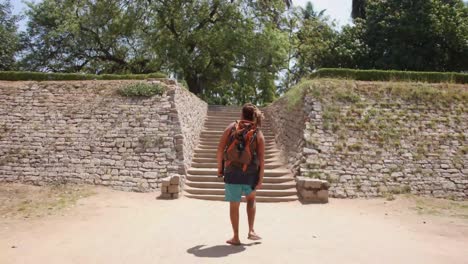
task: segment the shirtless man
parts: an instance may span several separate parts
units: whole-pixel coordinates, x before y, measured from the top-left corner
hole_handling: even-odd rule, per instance
[[[246,165],[246,169],[242,171],[242,166],[238,166],[229,162],[229,160],[224,160],[226,148],[233,141],[231,136],[235,131],[236,122],[232,122],[225,130],[220,140],[217,151],[218,177],[224,177],[225,187],[225,201],[230,201],[230,218],[234,235],[231,239],[226,241],[230,245],[240,245],[239,232],[239,211],[242,193],[244,194],[247,201],[247,210],[249,229],[247,239],[256,240],[262,239],[255,232],[254,225],[256,210],[256,190],[260,189],[263,183],[264,171],[264,148],[265,142],[263,134],[258,128],[256,131],[256,135],[252,141],[250,148],[252,154],[252,160],[250,164]],[[257,128],[261,126],[263,115],[259,109],[254,104],[246,103],[242,109],[241,120],[237,123],[241,126],[249,125]]]

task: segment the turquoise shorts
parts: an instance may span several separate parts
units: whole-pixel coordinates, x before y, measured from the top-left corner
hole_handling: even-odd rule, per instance
[[[250,185],[244,184],[230,184],[226,183],[225,186],[225,201],[234,202],[240,202],[243,193],[246,197],[247,196],[253,192],[253,190]]]

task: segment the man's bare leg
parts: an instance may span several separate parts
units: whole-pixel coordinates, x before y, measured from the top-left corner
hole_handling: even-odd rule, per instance
[[[256,202],[255,200],[256,196],[256,192],[254,191],[246,197],[247,203],[247,211],[249,228],[248,239],[255,240],[257,240],[262,239],[255,233],[254,229],[254,225],[256,212]]]
[[[239,212],[240,202],[230,202],[230,217],[234,235],[233,238],[227,241],[226,242],[230,244],[237,245],[241,244],[240,243],[239,234]]]

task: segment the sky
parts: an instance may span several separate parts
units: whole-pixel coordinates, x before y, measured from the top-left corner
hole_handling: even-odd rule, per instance
[[[351,16],[352,0],[311,0],[314,7],[314,10],[319,11],[326,9],[325,14],[329,16],[331,20],[336,20],[338,26],[343,26],[352,23]],[[304,6],[310,0],[293,0],[294,5]]]
[[[318,11],[326,9],[325,14],[329,16],[331,20],[336,20],[338,26],[342,26],[351,23],[350,12],[351,14],[351,4],[352,0],[311,0],[315,10]],[[23,0],[11,0],[12,5],[14,14],[18,14],[22,12],[26,7]],[[309,0],[293,0],[294,5],[304,6]],[[20,30],[24,29],[25,25],[24,19],[20,24]],[[41,0],[36,0],[32,2],[37,2]]]

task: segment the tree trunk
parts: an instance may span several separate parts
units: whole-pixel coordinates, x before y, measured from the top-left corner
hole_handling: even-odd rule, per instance
[[[367,2],[366,0],[353,0],[352,3],[352,10],[351,15],[353,19],[360,18],[364,19],[366,18],[365,9]]]
[[[185,74],[185,81],[186,81],[190,92],[191,92],[197,95],[201,94],[202,90],[202,87],[200,78],[195,74]]]

